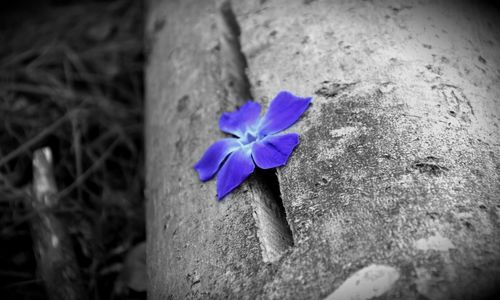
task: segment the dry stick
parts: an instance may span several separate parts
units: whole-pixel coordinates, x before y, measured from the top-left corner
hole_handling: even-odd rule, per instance
[[[78,115],[76,114],[71,118],[72,130],[72,135],[73,139],[72,141],[73,145],[73,149],[75,156],[76,174],[78,179],[81,176],[82,172],[82,161],[81,138],[81,132],[79,124]],[[79,186],[77,189],[78,200],[81,204],[82,198],[82,190]]]
[[[56,197],[57,191],[52,164],[52,155],[49,148],[43,148],[35,151],[33,161],[33,196],[31,201],[27,201],[31,206],[36,215],[31,222],[32,230],[33,245],[38,267],[38,271],[45,285],[49,299],[55,300],[72,299],[79,300],[88,298],[81,277],[79,268],[76,262],[73,247],[65,226],[57,217],[54,212],[59,203],[59,198]]]

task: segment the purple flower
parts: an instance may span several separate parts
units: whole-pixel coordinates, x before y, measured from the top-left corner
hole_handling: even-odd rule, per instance
[[[299,137],[297,133],[276,134],[286,129],[295,123],[308,107],[312,98],[301,98],[283,90],[272,101],[267,113],[261,118],[259,117],[261,108],[258,103],[249,101],[237,110],[230,113],[223,113],[219,121],[219,127],[221,131],[234,135],[236,137],[222,139],[216,142],[209,147],[202,157],[194,166],[199,175],[200,180],[206,181],[212,178],[218,171],[217,182],[217,195],[220,200],[244,181],[254,170],[256,165],[263,169],[275,168],[285,165],[289,157],[299,141]]]

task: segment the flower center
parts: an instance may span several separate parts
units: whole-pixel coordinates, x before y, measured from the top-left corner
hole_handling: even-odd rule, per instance
[[[250,144],[257,140],[257,136],[251,133],[246,133],[245,137],[242,139],[242,143],[246,145],[246,144]]]

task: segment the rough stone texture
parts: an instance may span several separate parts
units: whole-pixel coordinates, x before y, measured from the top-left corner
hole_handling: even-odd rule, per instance
[[[395,269],[400,276],[379,299],[478,299],[492,295],[500,284],[500,57],[500,25],[494,8],[455,2],[415,1],[401,3],[382,1],[234,1],[233,8],[241,29],[241,46],[248,62],[248,75],[254,98],[265,105],[280,90],[288,90],[303,96],[314,96],[312,107],[290,131],[301,133],[301,142],[287,165],[279,170],[280,187],[295,246],[272,264],[264,263],[252,203],[256,197],[248,182],[219,204],[215,197],[215,182],[200,183],[191,167],[210,143],[221,137],[216,120],[221,112],[234,109],[236,102],[228,96],[222,75],[216,6],[213,1],[151,1],[148,29],[152,44],[147,71],[147,114],[148,258],[150,281],[149,291],[152,299],[211,298],[225,297],[315,299],[327,297],[358,271],[371,265],[381,265]]]

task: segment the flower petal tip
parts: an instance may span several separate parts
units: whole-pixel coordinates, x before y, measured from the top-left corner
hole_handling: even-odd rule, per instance
[[[194,168],[198,175],[199,180],[203,182],[205,182],[209,180],[213,177],[213,175],[210,177],[203,174],[202,174],[200,170],[195,167],[197,166],[192,167]]]
[[[217,194],[217,200],[218,202],[222,202],[222,201],[228,193],[221,195]]]
[[[245,181],[250,174],[253,173],[255,166],[251,157],[251,153],[249,153],[243,149],[239,149],[234,152],[229,156],[227,160],[221,168],[217,176],[217,194],[219,199],[221,199],[229,193],[238,187],[244,181]]]
[[[212,178],[217,172],[227,156],[240,147],[240,143],[236,139],[232,138],[227,138],[218,141],[212,144],[205,152],[202,157],[193,167],[198,173],[199,177],[201,181],[206,181]]]
[[[287,163],[291,154],[299,142],[299,135],[296,133],[287,133],[289,134],[272,135],[268,136],[261,141],[254,143],[252,150],[252,156],[257,166],[263,169],[269,169],[283,166]]]
[[[266,114],[262,119],[260,129],[265,135],[276,133],[286,129],[295,123],[308,108],[312,101],[312,97],[303,98],[286,91],[281,91],[272,101]]]

